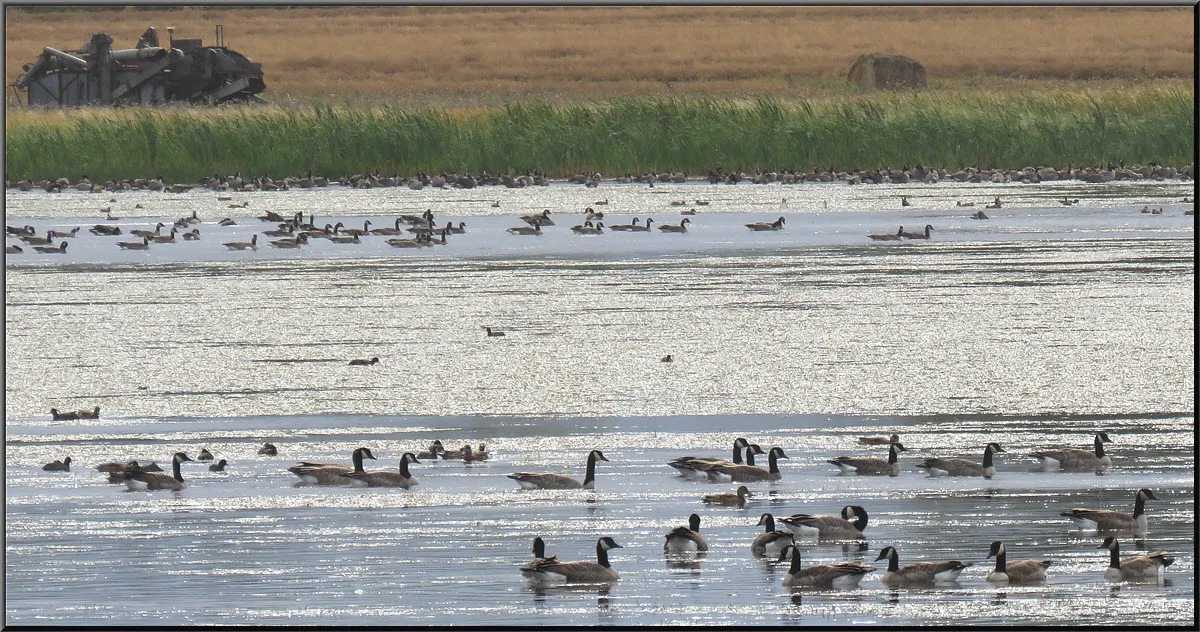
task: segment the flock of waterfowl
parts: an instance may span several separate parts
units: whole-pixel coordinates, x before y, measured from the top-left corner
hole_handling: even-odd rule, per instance
[[[770,513],[761,513],[756,525],[764,528],[749,544],[751,555],[786,563],[789,570],[782,582],[786,587],[852,588],[877,567],[855,562],[809,565],[801,563],[801,547],[806,543],[851,543],[866,551],[869,511],[861,505],[847,505],[836,515],[800,513],[778,519]],[[1145,536],[1149,530],[1144,503],[1158,499],[1149,488],[1136,490],[1132,514],[1107,509],[1075,508],[1060,512],[1083,532],[1106,538],[1098,548],[1109,550],[1109,564],[1103,576],[1111,581],[1160,582],[1173,559],[1163,550],[1136,556],[1120,557],[1118,535]],[[377,459],[368,446],[353,450],[350,465],[304,461],[286,469],[299,478],[298,485],[409,488],[420,484],[409,467],[433,460],[459,460],[467,464],[491,458],[484,444],[449,450],[437,439],[424,450],[403,452],[396,470],[364,470],[364,461]],[[781,446],[766,450],[740,436],[733,441],[732,458],[682,455],[666,464],[685,478],[752,484],[781,480],[779,460],[788,458]],[[545,555],[545,541],[539,536],[533,541],[534,558],[520,567],[521,575],[538,584],[614,582],[621,576],[609,561],[609,550],[623,547],[607,535],[596,540],[596,560],[564,561]],[[213,462],[215,456],[204,448],[195,460],[182,451],[173,454],[169,475],[153,462],[140,466],[137,461],[104,463],[95,468],[109,475],[109,483],[124,483],[130,491],[183,490],[187,485],[180,466],[189,461]],[[916,562],[901,566],[895,546],[881,547],[875,561],[886,561],[881,583],[890,588],[933,586],[953,582],[974,563],[956,560]],[[1068,447],[1029,453],[1038,462],[1037,471],[1103,472],[1111,466],[1111,457],[1104,453],[1104,444],[1112,442],[1105,431],[1096,433],[1093,450]],[[838,456],[827,461],[847,474],[899,476],[898,453],[906,451],[897,435],[859,438],[861,446],[888,446],[889,458]],[[995,541],[985,559],[995,558],[995,568],[986,574],[987,582],[1019,584],[1045,581],[1051,559],[1008,560],[1004,542]],[[522,489],[595,489],[597,463],[611,461],[599,449],[588,452],[583,479],[558,473],[518,472],[506,475]],[[1005,451],[994,441],[985,447],[982,464],[964,458],[926,458],[915,466],[933,476],[995,477],[993,455]],[[693,512],[685,525],[667,532],[662,550],[669,556],[698,556],[712,550],[709,541],[700,531],[701,516]],[[703,505],[745,508],[754,496],[745,484],[732,493],[701,495]],[[42,466],[45,471],[70,471],[71,457]],[[278,447],[266,442],[256,454],[277,457]],[[756,466],[754,457],[766,453],[769,467]],[[225,471],[225,458],[209,466],[212,471]]]

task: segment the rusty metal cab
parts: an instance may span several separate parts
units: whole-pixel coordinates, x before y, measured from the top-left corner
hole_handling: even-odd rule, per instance
[[[24,91],[29,106],[65,106],[139,104],[156,104],[181,101],[185,102],[217,104],[235,100],[265,102],[257,95],[266,89],[261,64],[225,46],[223,27],[217,24],[215,46],[204,46],[200,38],[174,39],[172,26],[167,28],[172,37],[167,47],[160,47],[156,30],[152,27],[145,31],[134,49],[112,50],[112,37],[105,33],[97,33],[79,50],[66,52],[46,47],[34,63],[25,66],[23,74],[10,86],[18,95]]]

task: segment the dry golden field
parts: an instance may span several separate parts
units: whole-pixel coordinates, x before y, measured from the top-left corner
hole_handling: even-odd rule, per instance
[[[551,101],[600,99],[618,96],[697,96],[734,97],[759,94],[804,98],[849,92],[842,79],[857,55],[873,51],[908,54],[927,66],[933,89],[1057,89],[1086,78],[1094,87],[1173,78],[1170,84],[1193,85],[1194,15],[1191,7],[520,7],[86,8],[6,8],[6,84],[46,46],[69,50],[82,46],[92,32],[109,32],[118,48],[132,47],[146,26],[156,26],[165,43],[167,26],[174,26],[178,37],[202,37],[211,44],[216,23],[224,25],[227,45],[263,63],[268,89],[263,96],[274,101],[321,99],[348,100],[393,99],[411,104],[488,105],[529,97]]]

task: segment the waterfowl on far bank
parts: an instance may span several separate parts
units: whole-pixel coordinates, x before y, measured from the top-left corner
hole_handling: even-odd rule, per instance
[[[181,474],[181,461],[194,461],[183,452],[176,452],[172,459],[172,475],[161,473],[126,469],[124,473],[124,482],[129,490],[140,491],[150,491],[165,490],[178,491],[187,486]]]
[[[1046,569],[1051,565],[1053,561],[1038,559],[1024,560],[1013,562],[1007,562],[1005,547],[1002,541],[993,541],[991,545],[987,558],[996,557],[995,569],[986,575],[986,581],[997,583],[1030,583],[1044,581]]]
[[[72,457],[68,456],[63,459],[64,460],[51,462],[42,466],[42,471],[70,471],[70,465],[72,461]]]
[[[583,561],[561,562],[556,557],[535,559],[522,569],[527,578],[536,583],[546,584],[565,583],[610,583],[619,580],[619,574],[609,563],[607,551],[616,548],[624,548],[606,535],[597,541],[596,550],[597,562]]]
[[[1133,514],[1126,514],[1118,511],[1075,508],[1059,514],[1072,520],[1080,530],[1103,532],[1134,532],[1140,534],[1148,533],[1148,523],[1145,514],[1145,501],[1149,499],[1159,500],[1150,489],[1142,488],[1135,493],[1135,504]]]
[[[353,359],[349,361],[348,365],[353,366],[367,366],[376,364],[380,361],[378,357],[373,357],[370,359]]]
[[[1111,457],[1105,454],[1103,444],[1111,441],[1106,433],[1102,431],[1095,434],[1094,451],[1071,448],[1033,452],[1029,456],[1039,459],[1040,470],[1049,472],[1061,470],[1069,472],[1092,472],[1106,469],[1112,465]]]
[[[677,527],[665,535],[664,553],[675,554],[693,552],[707,552],[709,548],[708,541],[700,532],[700,516],[694,513],[689,516],[689,525]]]
[[[666,354],[666,355],[661,358],[660,357],[660,362],[667,363],[673,362],[673,358],[672,354]]]
[[[916,586],[927,586],[937,583],[947,583],[956,581],[961,572],[974,564],[964,563],[957,560],[938,562],[920,562],[907,565],[901,568],[898,563],[898,555],[894,547],[889,546],[882,549],[876,561],[888,559],[888,567],[881,579],[886,586],[893,588]]]
[[[510,479],[516,480],[522,489],[594,489],[595,477],[595,467],[597,461],[609,461],[600,450],[592,450],[587,457],[585,477],[582,482],[567,476],[553,473],[536,473],[520,472],[508,475]]]
[[[903,226],[900,226],[897,232],[893,234],[892,233],[884,234],[872,234],[868,235],[869,239],[880,241],[896,241],[900,240],[904,232],[903,230]]]
[[[998,443],[993,442],[988,444],[985,448],[982,465],[966,459],[956,458],[928,458],[916,465],[917,468],[926,470],[930,476],[981,476],[990,480],[996,472],[993,462],[993,453],[1005,452]]]
[[[339,464],[334,464],[307,462],[302,462],[287,469],[297,475],[303,483],[319,485],[354,485],[355,481],[347,476],[352,473],[364,473],[362,462],[364,458],[376,460],[369,448],[361,447],[354,450],[352,454],[353,469]],[[367,486],[364,481],[358,486]]]
[[[858,475],[879,475],[898,476],[900,469],[898,461],[898,452],[908,451],[902,444],[897,441],[890,444],[888,460],[869,457],[849,457],[843,456],[832,459],[827,462],[840,468],[843,473],[854,473]]]
[[[346,476],[365,482],[368,487],[397,487],[408,488],[420,484],[410,472],[408,466],[413,463],[417,464],[421,463],[413,453],[405,452],[400,459],[398,471],[352,472]]]
[[[504,337],[506,332],[498,330],[494,330],[489,326],[485,326],[486,334],[489,337]]]
[[[783,586],[792,588],[803,587],[848,589],[858,587],[863,577],[867,574],[876,570],[876,567],[856,562],[845,562],[834,564],[815,565],[802,569],[800,550],[793,545],[786,545],[780,554],[779,561],[790,560],[790,566],[787,574],[782,581]]]
[[[888,445],[899,442],[898,434],[893,434],[889,437],[881,436],[862,436],[857,438],[858,443],[865,445]]]
[[[735,506],[739,508],[744,508],[746,503],[747,498],[751,495],[750,490],[744,485],[738,487],[735,493],[708,494],[701,497],[701,501],[706,504],[712,504],[726,506]]]
[[[93,410],[89,411],[85,410],[59,412],[57,408],[51,408],[52,419],[56,421],[65,420],[90,419],[99,419],[100,413],[100,406],[95,406]]]
[[[1124,581],[1141,582],[1152,581],[1161,583],[1164,578],[1165,568],[1175,561],[1164,551],[1149,552],[1145,555],[1128,557],[1124,559],[1120,559],[1119,548],[1119,543],[1116,538],[1109,536],[1098,548],[1106,548],[1110,550],[1110,566],[1105,570],[1104,577],[1111,581]]]

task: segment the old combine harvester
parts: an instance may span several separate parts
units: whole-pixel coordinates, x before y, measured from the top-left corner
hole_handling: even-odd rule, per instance
[[[10,86],[18,96],[25,91],[28,106],[67,106],[133,104],[158,104],[168,102],[183,102],[217,104],[234,100],[266,102],[256,95],[265,89],[261,64],[224,46],[223,26],[217,25],[215,46],[204,46],[201,39],[174,39],[174,27],[168,27],[170,41],[166,48],[160,47],[156,30],[152,27],[145,31],[134,49],[112,50],[112,37],[105,33],[97,33],[79,50],[66,52],[46,47],[34,63],[25,65],[23,74]]]

